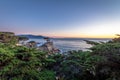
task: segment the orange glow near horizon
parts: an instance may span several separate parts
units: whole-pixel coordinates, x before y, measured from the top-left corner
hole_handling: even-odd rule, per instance
[[[59,38],[112,38],[116,37],[115,34],[120,34],[120,19],[113,18],[111,19],[106,19],[93,21],[87,24],[81,26],[80,24],[76,24],[70,25],[65,26],[65,29],[61,28],[62,29],[50,31],[48,32],[49,29],[40,33],[39,31],[37,32],[30,32],[32,33],[27,32],[23,32],[21,33],[26,34],[41,35],[50,37]]]
[[[112,34],[108,35],[110,34],[98,35],[97,34],[95,35],[86,34],[88,35],[83,34],[79,35],[74,34],[76,35],[72,34],[63,34],[59,35],[61,34],[56,34],[55,36],[51,35],[47,34],[49,35],[44,35],[42,36],[47,36],[55,38],[112,38],[116,37],[115,34]],[[63,35],[64,35],[64,36],[63,37]]]
[[[90,23],[80,26],[79,24],[71,25],[69,28],[69,29],[64,30],[63,28],[63,30],[48,34],[45,35],[47,36],[60,38],[64,38],[62,37],[67,38],[113,38],[117,36],[114,34],[120,34],[120,19],[114,18],[110,19],[105,19],[93,21]]]
[[[51,33],[49,34],[49,33],[34,33],[33,31],[32,33],[22,33],[22,34],[33,34],[33,35],[42,35],[43,36],[53,37],[53,38],[115,38],[116,36],[115,34],[117,34],[117,33],[113,33],[113,34],[100,33],[98,34],[98,33],[90,32],[90,33],[77,33],[77,32],[76,33]],[[119,33],[118,34],[119,34]]]
[[[21,34],[26,34],[39,35],[51,37],[56,38],[115,38],[116,36],[117,35],[114,35],[118,33],[109,34],[96,34],[98,33],[94,34],[92,34],[88,33],[90,34],[86,34],[84,33],[85,34],[81,33],[77,34],[78,33],[74,34],[76,33],[66,33],[68,34],[64,33],[58,33],[60,34],[56,33],[52,34],[53,33],[49,34],[47,34],[43,33],[45,34],[37,33],[31,32],[33,33],[23,33]],[[19,34],[18,32],[17,34]]]

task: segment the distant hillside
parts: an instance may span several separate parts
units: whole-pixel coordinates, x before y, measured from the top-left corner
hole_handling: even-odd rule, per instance
[[[26,35],[22,34],[24,35],[16,35],[19,36],[30,38],[35,39],[40,39],[45,37],[47,36],[35,35],[30,35],[24,34]]]

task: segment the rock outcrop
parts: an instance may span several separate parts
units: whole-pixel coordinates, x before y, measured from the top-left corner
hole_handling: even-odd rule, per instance
[[[47,52],[49,53],[47,54],[58,53],[61,51],[59,49],[55,48],[53,42],[48,42],[44,43],[41,47],[40,45],[39,50],[41,50]]]
[[[0,32],[0,42],[3,43],[17,43],[18,41],[18,37],[16,36],[15,35],[13,32]]]
[[[30,41],[26,43],[26,46],[30,48],[37,48],[37,45],[38,43],[34,41]]]
[[[44,51],[49,53],[47,54],[58,53],[61,51],[59,49],[55,48],[55,47],[52,41],[49,41],[51,40],[47,37],[48,38],[43,38],[46,40],[46,44],[45,42],[42,46],[38,47],[40,48],[38,49]]]

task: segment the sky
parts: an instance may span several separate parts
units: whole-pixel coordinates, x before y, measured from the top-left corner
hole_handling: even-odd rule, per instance
[[[60,37],[86,38],[112,38],[116,35],[114,34],[120,34],[120,0],[0,0],[0,31],[6,31],[13,32],[16,34],[30,34],[47,36],[52,37]]]

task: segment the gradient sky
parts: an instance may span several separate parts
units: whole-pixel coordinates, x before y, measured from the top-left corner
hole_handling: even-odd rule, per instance
[[[0,0],[0,31],[9,31],[14,32],[17,34],[29,34],[42,35],[56,37],[73,37],[92,38],[109,38],[114,37],[114,34],[119,34],[120,32],[120,0]]]

